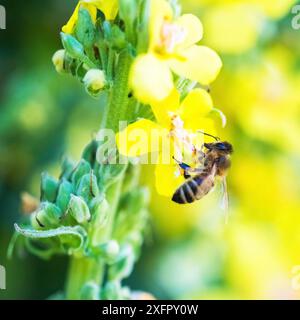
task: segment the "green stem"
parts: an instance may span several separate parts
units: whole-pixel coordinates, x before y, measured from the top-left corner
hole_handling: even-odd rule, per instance
[[[128,97],[129,89],[128,85],[129,77],[129,72],[132,61],[132,57],[128,51],[128,49],[124,49],[119,55],[117,68],[116,69],[116,75],[111,93],[109,107],[108,105],[106,116],[106,128],[111,129],[118,133],[119,125],[119,121],[126,121],[128,117],[127,109],[128,107]]]
[[[129,71],[132,59],[128,51],[124,50],[119,56],[117,69],[111,94],[110,95],[108,106],[102,123],[102,128],[108,128],[112,129],[116,132],[119,126],[119,121],[123,121],[127,119],[128,95],[128,79]],[[105,268],[105,262],[91,257],[84,257],[80,258],[76,257],[72,257],[71,259],[69,271],[66,288],[66,295],[67,299],[81,299],[80,292],[84,284],[91,281],[101,286],[103,281]],[[103,243],[107,242],[111,238],[115,216],[121,195],[123,180],[123,175],[109,188],[106,195],[110,210],[109,215],[109,219],[106,227],[103,231],[102,239]],[[98,227],[92,225],[89,232],[93,233],[93,228]]]

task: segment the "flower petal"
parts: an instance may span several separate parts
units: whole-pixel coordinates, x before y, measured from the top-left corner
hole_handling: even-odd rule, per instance
[[[118,4],[118,0],[86,0],[84,1],[93,4],[101,11],[102,11],[105,16],[106,20],[114,20],[117,15],[119,7]]]
[[[200,46],[194,45],[182,53],[182,58],[174,58],[169,60],[169,64],[172,69],[175,73],[179,75],[187,78],[191,80],[196,81],[204,85],[208,84],[215,80],[222,66],[222,62],[220,58],[216,52],[209,48],[204,46]]]
[[[183,101],[180,107],[180,113],[181,117],[185,124],[185,125],[197,121],[205,116],[212,110],[213,106],[213,102],[211,97],[209,93],[203,89],[198,88],[191,91]]]
[[[184,178],[180,175],[178,175],[179,169],[175,162],[171,164],[157,164],[155,168],[155,185],[158,193],[163,196],[170,197],[170,201],[171,201],[172,196],[176,190],[180,185],[180,184],[184,182]]]
[[[203,35],[203,27],[201,22],[198,17],[192,14],[185,14],[181,16],[175,21],[175,24],[182,28],[185,34],[184,41],[180,43],[180,47],[183,48],[187,48],[195,44],[201,40]]]
[[[133,90],[134,94],[137,99],[143,103],[147,104],[162,100],[166,98],[171,92],[174,86],[172,74],[167,64],[163,61],[159,59],[153,54],[144,54],[137,57],[132,66],[130,73],[129,79],[130,85]]]
[[[128,125],[124,130],[116,134],[116,143],[120,154],[130,157],[137,157],[146,154],[150,152],[157,152],[160,147],[160,138],[162,134],[163,128],[158,125],[152,121],[145,119],[141,119],[132,124]]]
[[[174,88],[166,99],[151,104],[151,107],[154,114],[158,123],[163,126],[167,128],[169,128],[171,123],[170,118],[170,112],[174,112],[178,111],[180,104],[180,93]]]
[[[165,21],[172,21],[173,17],[173,13],[172,8],[168,2],[164,0],[152,0],[151,3],[150,11],[149,32],[149,51],[150,51],[154,50],[157,45],[160,45],[162,28]]]

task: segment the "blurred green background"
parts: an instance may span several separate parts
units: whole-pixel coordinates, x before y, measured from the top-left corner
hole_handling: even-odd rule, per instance
[[[147,236],[142,255],[133,275],[127,282],[133,288],[150,292],[159,298],[230,299],[298,299],[300,292],[293,284],[293,267],[300,264],[300,64],[300,30],[293,30],[291,23],[293,17],[291,9],[295,1],[287,0],[235,0],[230,1],[212,0],[183,0],[183,11],[198,14],[204,25],[204,43],[215,49],[222,57],[224,67],[218,79],[210,88],[216,106],[227,115],[228,124],[221,137],[232,142],[235,149],[232,168],[228,177],[230,204],[228,225],[219,206],[221,196],[217,190],[198,203],[182,207],[156,194],[153,188],[153,170],[151,166],[144,167],[144,182],[153,189],[151,204],[151,231]],[[101,102],[88,97],[79,83],[72,77],[57,75],[51,63],[52,54],[60,48],[59,31],[72,12],[76,1],[53,0],[49,1],[29,0],[22,3],[16,0],[1,1],[7,12],[7,30],[0,30],[0,234],[0,264],[7,268],[7,290],[0,292],[0,298],[25,299],[45,299],[63,286],[68,261],[60,256],[46,263],[24,252],[22,257],[15,256],[10,262],[6,258],[6,251],[13,229],[13,223],[20,218],[20,192],[25,190],[38,196],[40,173],[45,170],[58,175],[60,160],[65,153],[78,160],[82,149],[97,129],[101,119]]]

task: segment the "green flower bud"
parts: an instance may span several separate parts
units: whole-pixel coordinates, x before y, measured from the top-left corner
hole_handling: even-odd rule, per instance
[[[34,229],[40,229],[45,228],[50,229],[48,228],[56,227],[59,225],[62,214],[62,213],[59,207],[58,208],[55,204],[48,202],[43,202],[38,210],[31,215],[31,223]]]
[[[66,212],[68,207],[69,202],[71,197],[71,193],[75,190],[73,190],[73,186],[70,182],[65,179],[63,179],[59,187],[56,202],[57,206],[61,209],[62,212]]]
[[[91,169],[91,167],[89,163],[86,160],[82,159],[81,159],[73,173],[71,178],[72,182],[77,189],[78,184],[81,179],[85,174],[90,173]]]
[[[95,248],[93,250],[97,255],[101,255],[108,263],[113,263],[119,255],[120,249],[118,242],[115,240],[111,240],[106,243],[99,245]]]
[[[84,84],[86,90],[91,96],[96,97],[99,95],[106,84],[106,80],[105,75],[103,71],[99,69],[90,69],[86,74],[83,79]]]
[[[104,33],[105,37],[106,40],[113,49],[115,49],[119,50],[125,48],[127,43],[125,33],[116,25],[111,25],[111,23],[107,21],[104,21],[103,24]]]
[[[70,212],[71,216],[73,216],[76,221],[80,224],[90,221],[91,217],[91,215],[88,206],[84,200],[81,197],[71,194],[71,198],[69,204],[68,212]]]
[[[61,37],[63,46],[70,56],[76,59],[83,60],[85,59],[84,48],[83,46],[77,39],[70,35],[61,32]]]
[[[65,71],[64,67],[65,55],[65,51],[66,50],[62,49],[55,52],[52,58],[53,65],[54,65],[57,72],[60,73],[64,73]]]
[[[122,296],[122,289],[121,285],[119,281],[109,281],[111,282],[107,282],[102,293],[102,299],[105,300],[117,300],[121,298]]]
[[[99,300],[100,296],[100,289],[98,284],[94,282],[90,281],[83,286],[80,292],[80,299],[83,300]]]
[[[136,0],[120,0],[119,3],[119,14],[121,18],[125,23],[127,36],[130,42],[133,42],[135,37],[136,32],[135,28],[138,15],[138,7]]]
[[[75,163],[71,160],[69,158],[65,157],[62,162],[61,169],[62,167],[62,173],[61,171],[60,179],[65,178],[66,180],[70,180],[70,179],[75,167]]]
[[[93,198],[97,197],[99,194],[99,190],[96,176],[91,172],[87,174],[86,174],[80,179],[79,184],[77,190],[77,194],[87,201],[88,202]]]
[[[93,166],[95,164],[97,151],[98,145],[98,144],[96,140],[92,140],[85,148],[82,154],[82,158],[86,160],[88,162]]]
[[[93,232],[91,235],[91,240],[92,246],[96,247],[102,243],[103,231],[103,230],[106,226],[108,220],[109,212],[109,205],[106,199],[102,196],[98,196],[98,197],[93,199],[90,204],[91,211],[93,218],[93,225],[94,227]]]
[[[78,15],[78,20],[76,26],[76,36],[78,40],[82,43],[84,47],[92,47],[94,43],[95,39],[95,27],[92,19],[88,11],[89,10],[83,9],[85,8],[80,8]]]
[[[44,201],[54,202],[56,198],[58,187],[58,182],[55,178],[51,177],[48,173],[44,172],[41,176],[41,200]]]
[[[117,262],[112,265],[109,270],[109,279],[112,280],[121,280],[127,277],[131,274],[134,265],[135,259],[135,257],[133,248],[129,245],[125,245],[122,249]]]

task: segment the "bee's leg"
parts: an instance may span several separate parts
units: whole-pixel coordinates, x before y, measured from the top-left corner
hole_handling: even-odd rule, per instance
[[[177,160],[173,157],[173,158],[178,164],[183,171],[184,178],[187,179],[191,177],[191,174],[190,176],[189,172],[192,168],[187,164],[183,162],[181,162]]]

